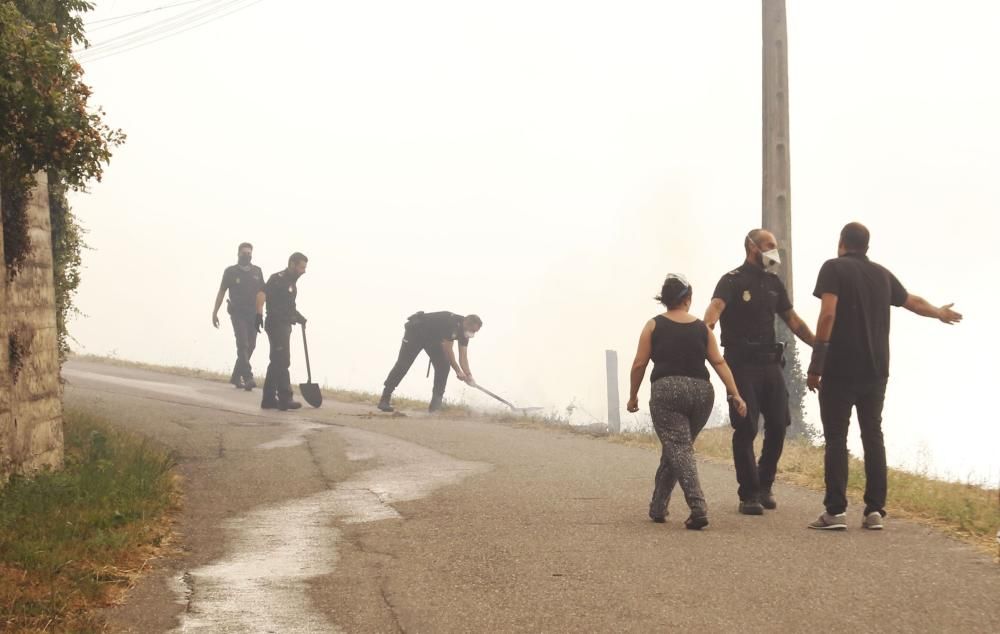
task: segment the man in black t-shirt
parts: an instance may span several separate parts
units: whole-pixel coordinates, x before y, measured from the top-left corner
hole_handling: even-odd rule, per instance
[[[258,311],[262,311],[266,303],[267,315],[265,330],[268,336],[270,348],[269,363],[262,396],[261,408],[285,410],[301,408],[301,403],[294,401],[289,372],[290,362],[290,338],[293,324],[305,325],[307,319],[296,309],[297,281],[306,271],[308,258],[301,253],[296,252],[291,255],[286,269],[274,274],[269,278],[263,291],[258,294],[257,301]]]
[[[848,463],[847,436],[852,409],[856,407],[864,451],[866,479],[863,529],[882,529],[887,491],[886,457],[881,427],[882,413],[889,370],[890,306],[901,306],[921,316],[935,318],[949,325],[961,321],[962,315],[952,310],[952,304],[936,308],[922,298],[909,293],[891,272],[868,259],[869,230],[859,223],[849,223],[841,232],[837,258],[826,261],[819,272],[814,294],[822,303],[808,379],[809,390],[818,391],[825,442],[825,512],[808,527],[816,529],[846,529]]]
[[[746,236],[744,243],[746,258],[743,265],[723,276],[718,283],[703,321],[711,328],[721,321],[721,339],[725,357],[748,409],[743,417],[730,403],[730,419],[733,430],[733,456],[738,484],[739,512],[748,515],[761,515],[764,509],[776,509],[772,488],[790,419],[787,390],[783,374],[783,344],[775,340],[775,315],[780,316],[796,336],[808,345],[812,345],[814,335],[795,312],[783,283],[770,269],[780,263],[777,241],[771,232],[756,228]],[[764,421],[764,440],[760,460],[756,462],[754,443],[762,416]]]
[[[218,311],[227,292],[229,296],[227,307],[231,319],[236,342],[237,357],[230,381],[236,387],[251,391],[255,386],[250,359],[255,349],[257,336],[262,323],[262,316],[256,311],[256,296],[264,287],[263,273],[259,267],[251,264],[253,247],[250,243],[244,242],[238,246],[238,263],[225,269],[212,313],[212,323],[215,328],[219,327]]]
[[[459,380],[474,385],[468,359],[468,342],[482,328],[482,320],[476,315],[463,316],[444,311],[431,313],[418,312],[410,316],[404,327],[404,335],[398,357],[384,384],[384,388],[378,408],[386,412],[392,412],[391,395],[406,374],[421,351],[426,351],[434,368],[434,383],[429,412],[435,412],[441,408],[450,367],[454,369]],[[454,341],[459,343],[459,359],[454,356]]]

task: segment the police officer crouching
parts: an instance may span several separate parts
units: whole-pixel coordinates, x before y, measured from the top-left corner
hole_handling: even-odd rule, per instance
[[[392,412],[391,395],[404,377],[421,351],[426,351],[434,368],[434,382],[429,411],[434,412],[441,408],[450,367],[454,369],[458,378],[471,385],[475,384],[469,367],[468,354],[469,341],[482,328],[482,320],[476,314],[465,316],[444,311],[431,313],[418,312],[410,316],[404,327],[404,335],[398,357],[384,384],[384,390],[377,408],[386,412]],[[459,343],[459,359],[455,358],[454,341]]]
[[[723,276],[718,283],[704,320],[711,329],[721,320],[721,339],[725,358],[731,368],[739,390],[747,405],[747,415],[742,416],[730,405],[730,420],[734,430],[732,442],[734,462],[738,481],[739,512],[748,515],[762,515],[764,508],[776,509],[772,488],[790,419],[787,390],[782,372],[784,344],[776,341],[774,322],[776,314],[781,316],[793,333],[806,344],[813,346],[814,335],[794,311],[786,289],[780,278],[769,269],[781,263],[774,234],[762,229],[754,229],[745,238],[746,259],[743,265]],[[755,463],[754,443],[761,414],[764,419],[764,441],[759,463]]]
[[[278,409],[282,411],[301,408],[301,403],[294,401],[289,372],[290,362],[290,341],[292,326],[296,324],[305,325],[307,319],[296,310],[297,281],[306,271],[308,258],[301,253],[296,252],[291,255],[286,269],[274,274],[268,279],[264,291],[258,294],[257,300],[258,312],[261,312],[265,302],[267,311],[265,328],[270,346],[270,354],[261,405],[262,409]]]

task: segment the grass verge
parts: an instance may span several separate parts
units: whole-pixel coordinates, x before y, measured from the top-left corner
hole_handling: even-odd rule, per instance
[[[110,605],[146,565],[169,534],[167,511],[175,506],[177,491],[172,470],[173,456],[139,439],[118,431],[89,416],[69,410],[64,415],[66,465],[63,471],[40,474],[30,479],[16,478],[0,491],[0,631],[48,631],[103,632],[103,622],[93,609]]]
[[[926,476],[889,468],[888,476],[889,496],[889,512],[896,516],[908,517],[934,526],[994,553],[997,553],[996,532],[1000,526],[1000,491],[975,485],[937,480]],[[824,449],[802,440],[788,440],[785,445],[779,468],[778,479],[819,491],[824,491]],[[729,427],[706,429],[696,440],[696,451],[701,456],[717,462],[732,463],[731,432]],[[852,504],[863,504],[864,482],[864,461],[851,456],[849,467],[848,493]],[[610,438],[618,442],[659,450],[661,444],[654,434],[629,433]],[[758,437],[757,452],[759,456],[761,441]]]
[[[73,355],[70,359],[99,363],[119,367],[140,369],[172,375],[224,383],[228,383],[231,375],[220,372],[179,366],[168,366],[125,360],[113,357],[105,357],[94,355]],[[334,388],[324,385],[321,390],[325,398],[346,403],[364,403],[374,405],[379,401],[381,395],[371,392]],[[446,400],[447,408],[440,415],[446,417],[467,417],[479,415],[477,411],[464,404]],[[398,409],[427,409],[430,402],[393,395],[392,405]],[[255,380],[259,387],[264,383],[264,376],[256,376]]]

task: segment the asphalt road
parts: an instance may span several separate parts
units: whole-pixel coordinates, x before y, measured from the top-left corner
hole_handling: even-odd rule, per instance
[[[699,464],[712,525],[701,533],[683,529],[686,508],[678,491],[667,524],[654,524],[645,516],[658,454],[576,434],[422,415],[388,416],[367,405],[328,402],[320,409],[286,413],[258,410],[259,392],[249,394],[221,384],[92,363],[72,362],[66,366],[66,405],[96,414],[177,450],[186,498],[178,520],[177,553],[161,560],[128,596],[124,606],[107,611],[114,632],[566,632],[733,631],[1000,632],[1000,567],[987,555],[921,525],[889,517],[884,532],[862,531],[860,508],[850,509],[848,532],[812,532],[804,527],[821,511],[821,495],[798,487],[777,485],[778,510],[757,518],[737,515],[734,472],[719,464]]]

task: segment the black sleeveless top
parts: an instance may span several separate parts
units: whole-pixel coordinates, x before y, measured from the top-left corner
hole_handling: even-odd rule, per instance
[[[705,323],[697,319],[689,323],[678,323],[658,314],[654,319],[655,327],[652,336],[651,359],[654,363],[651,381],[670,376],[683,376],[700,379],[709,380],[709,374],[705,364],[707,352],[708,335]]]

